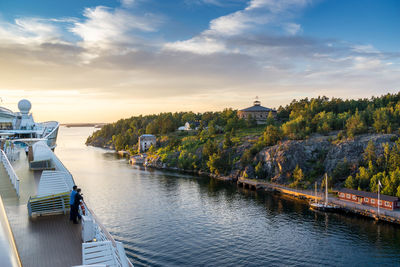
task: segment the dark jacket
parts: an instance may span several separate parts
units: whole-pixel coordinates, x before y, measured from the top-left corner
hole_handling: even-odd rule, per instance
[[[80,193],[76,193],[75,195],[74,204],[73,204],[75,208],[79,208],[80,202],[82,199],[83,201],[83,198],[81,194]]]

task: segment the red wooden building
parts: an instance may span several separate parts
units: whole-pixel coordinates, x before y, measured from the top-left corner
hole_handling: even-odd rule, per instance
[[[361,191],[350,189],[345,188],[340,190],[339,189],[338,197],[342,200],[350,201],[356,203],[367,205],[375,207],[378,207],[378,194],[376,193]],[[399,207],[400,203],[399,202],[399,198],[391,196],[380,194],[380,201],[379,206],[384,209],[393,210]]]

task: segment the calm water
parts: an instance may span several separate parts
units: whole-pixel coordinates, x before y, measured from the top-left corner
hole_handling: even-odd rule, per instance
[[[75,180],[82,189],[87,202],[116,240],[124,242],[127,253],[133,263],[137,266],[226,266],[230,265],[241,266],[372,266],[376,265],[400,266],[400,228],[389,224],[376,223],[367,219],[331,214],[316,213],[309,211],[307,206],[300,202],[278,197],[277,195],[244,191],[233,185],[209,179],[174,173],[146,170],[131,166],[127,162],[104,150],[83,145],[87,136],[92,133],[93,128],[68,128],[62,127],[59,133],[57,154],[74,176]]]

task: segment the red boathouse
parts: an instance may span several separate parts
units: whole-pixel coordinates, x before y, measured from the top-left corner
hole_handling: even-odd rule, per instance
[[[371,206],[378,207],[378,194],[376,193],[361,191],[350,189],[344,188],[338,191],[338,195],[339,199],[352,202]],[[391,196],[380,194],[380,200],[379,207],[384,209],[393,210],[399,207],[399,198]]]

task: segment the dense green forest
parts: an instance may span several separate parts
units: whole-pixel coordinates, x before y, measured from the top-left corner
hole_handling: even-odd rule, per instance
[[[384,154],[377,156],[376,152],[376,148],[372,142],[370,142],[364,152],[363,160],[356,174],[348,176],[345,182],[345,187],[354,189],[372,191],[377,192],[378,188],[378,181],[380,181],[382,185],[381,191],[383,194],[400,196],[400,140],[399,138],[392,147],[387,143],[382,145]]]
[[[238,166],[243,169],[249,165],[254,165],[256,176],[263,178],[262,171],[262,165],[254,160],[257,153],[266,147],[274,145],[283,140],[302,140],[316,134],[325,135],[332,135],[332,142],[339,142],[353,138],[358,135],[366,133],[393,133],[398,134],[400,118],[400,93],[385,95],[368,99],[346,100],[335,98],[320,97],[308,99],[294,100],[289,104],[278,108],[276,118],[270,113],[265,125],[257,125],[256,120],[252,118],[247,120],[239,119],[236,110],[228,109],[218,112],[195,113],[191,112],[163,113],[156,115],[136,116],[106,125],[87,139],[87,144],[101,146],[113,147],[117,150],[126,149],[136,154],[138,137],[145,133],[157,135],[157,148],[152,147],[149,154],[160,157],[162,161],[168,165],[190,170],[200,170],[221,175],[229,174],[232,170]],[[344,175],[349,176],[344,185],[348,187],[369,190],[375,190],[377,178],[383,180],[385,193],[391,195],[400,194],[400,172],[398,168],[400,161],[400,144],[391,147],[387,145],[384,149],[384,158],[373,155],[374,148],[369,145],[365,160],[361,162],[359,170],[352,170],[345,162],[336,168],[332,176]],[[303,178],[309,176],[317,177],[321,174],[321,170],[314,173],[304,173],[297,168],[294,172],[292,185],[298,186]],[[178,133],[177,128],[187,122],[199,124],[198,130]]]

